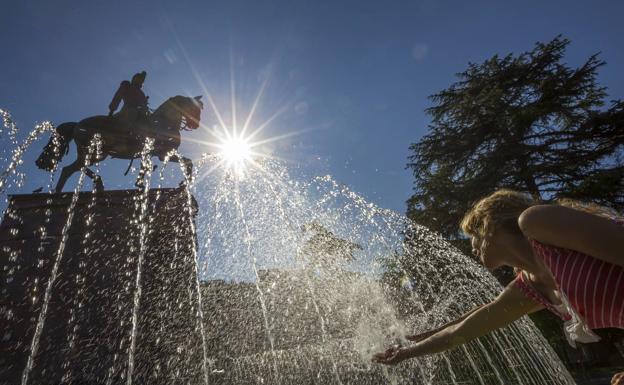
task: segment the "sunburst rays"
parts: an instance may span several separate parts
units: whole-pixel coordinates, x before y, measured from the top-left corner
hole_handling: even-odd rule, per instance
[[[307,132],[313,129],[302,129],[285,132],[269,137],[263,134],[267,128],[292,107],[289,102],[273,111],[268,111],[266,120],[258,124],[254,124],[254,118],[257,116],[272,74],[268,73],[263,76],[255,96],[246,116],[238,115],[241,110],[237,96],[237,88],[234,64],[234,54],[230,47],[230,54],[229,99],[231,116],[226,120],[226,114],[218,108],[216,100],[226,98],[215,98],[215,93],[209,91],[198,68],[193,62],[171,24],[171,30],[185,61],[199,86],[216,121],[211,125],[200,122],[200,127],[209,137],[205,139],[189,138],[185,136],[184,140],[208,147],[208,152],[216,155],[212,164],[204,170],[199,172],[197,181],[203,179],[211,173],[223,168],[234,169],[238,171],[243,171],[251,167],[256,168],[262,168],[261,160],[278,160],[287,162],[289,161],[267,150],[267,145]],[[243,126],[238,127],[241,121]]]
[[[207,100],[211,111],[217,122],[211,126],[200,122],[200,127],[211,139],[184,138],[187,140],[208,147],[210,151],[219,157],[217,163],[198,176],[201,179],[222,166],[233,170],[240,176],[249,167],[263,167],[255,160],[262,159],[274,159],[285,160],[271,152],[266,151],[266,145],[298,135],[309,130],[296,130],[269,137],[263,136],[264,130],[290,109],[290,105],[285,105],[275,111],[265,120],[257,125],[253,123],[258,112],[268,83],[268,77],[263,80],[254,98],[247,115],[242,120],[236,113],[241,110],[237,106],[235,77],[231,74],[230,81],[230,107],[231,115],[230,122],[226,122],[223,112],[218,108],[217,104],[194,66],[190,65],[190,60],[189,65]],[[239,122],[243,122],[242,127],[239,127]]]

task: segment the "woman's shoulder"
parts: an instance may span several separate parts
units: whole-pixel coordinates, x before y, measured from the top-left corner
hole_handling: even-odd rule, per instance
[[[524,210],[520,215],[518,219],[518,225],[523,232],[530,232],[541,229],[550,224],[562,224],[568,221],[580,221],[595,220],[602,221],[624,225],[624,217],[612,210],[606,209],[599,211],[588,209],[557,204],[538,204],[530,207]]]
[[[622,264],[620,252],[624,238],[624,221],[620,218],[607,216],[603,213],[594,213],[575,208],[557,205],[540,205],[531,207],[523,212],[518,219],[518,225],[526,238],[532,240],[532,246],[542,251],[571,250],[608,262],[618,264]]]
[[[579,211],[570,207],[553,204],[541,204],[532,206],[524,210],[520,215],[518,219],[518,224],[521,230],[526,233],[527,232],[535,231],[536,228],[542,227],[552,221],[564,217],[579,213]]]
[[[624,218],[615,216],[608,216],[602,213],[595,213],[571,207],[553,204],[544,204],[532,206],[523,211],[518,219],[518,225],[520,229],[526,237],[532,239],[547,243],[549,238],[562,234],[570,234],[570,229],[585,229],[592,230],[592,225],[611,226],[614,224],[624,225]]]

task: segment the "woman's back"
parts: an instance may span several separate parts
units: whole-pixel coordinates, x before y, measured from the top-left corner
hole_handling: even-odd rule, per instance
[[[544,244],[532,239],[530,242],[536,255],[542,259],[551,272],[560,290],[565,296],[576,313],[580,315],[590,329],[594,329],[611,327],[624,328],[624,268],[620,266],[606,262],[577,251]],[[524,275],[520,275],[515,283],[527,294],[542,302],[545,306],[565,319],[570,317],[559,312],[540,294],[530,287]]]
[[[550,269],[561,290],[567,297],[571,305],[584,320],[591,329],[614,327],[624,328],[624,268],[576,251],[545,245],[533,240],[532,245],[537,254],[541,257]]]

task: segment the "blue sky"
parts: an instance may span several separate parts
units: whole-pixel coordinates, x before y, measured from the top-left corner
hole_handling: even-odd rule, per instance
[[[261,123],[282,108],[284,112],[261,133],[262,139],[295,132],[298,134],[266,145],[263,150],[282,157],[307,175],[330,174],[378,205],[403,212],[412,187],[412,176],[405,167],[409,144],[426,134],[428,119],[423,110],[431,105],[427,97],[453,83],[455,74],[465,69],[469,61],[479,62],[493,55],[530,50],[536,41],[548,41],[560,33],[572,40],[566,60],[575,66],[597,51],[607,63],[599,74],[612,99],[624,97],[623,3],[619,1],[391,1],[175,1],[14,1],[3,4],[0,16],[0,46],[3,50],[0,65],[0,107],[9,110],[23,131],[44,120],[60,123],[107,112],[107,107],[120,81],[143,69],[149,73],[144,87],[153,108],[174,94],[203,95],[202,82],[211,93],[224,116],[230,116],[230,77],[233,72],[239,120],[243,119],[264,79],[269,79],[252,125]],[[131,187],[132,178],[120,176],[127,162],[109,161],[103,169],[107,188]],[[31,165],[32,153],[23,167],[28,177],[24,192],[45,184],[46,176]],[[180,151],[193,156],[212,149],[186,141]],[[215,141],[204,130],[183,134],[190,139]],[[214,114],[206,107],[201,121],[209,127],[217,123]],[[43,143],[34,144],[37,153]]]

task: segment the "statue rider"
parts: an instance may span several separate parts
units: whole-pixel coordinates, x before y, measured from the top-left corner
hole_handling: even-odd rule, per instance
[[[142,90],[142,86],[145,80],[146,72],[142,71],[133,75],[131,81],[126,80],[122,81],[109,106],[109,112],[108,116],[111,118],[123,99],[123,105],[119,113],[115,115],[119,123],[119,128],[130,131],[137,128],[136,126],[146,124],[146,119],[149,111],[147,106],[148,102],[148,98]]]

